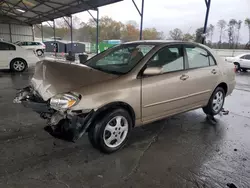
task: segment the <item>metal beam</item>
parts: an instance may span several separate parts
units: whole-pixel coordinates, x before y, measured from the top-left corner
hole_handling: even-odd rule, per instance
[[[209,1],[205,0],[206,7],[208,7],[208,2]]]
[[[99,38],[99,10],[97,7],[97,17],[96,22],[97,26],[96,30],[97,28],[96,33],[97,31],[96,36],[96,54],[100,53],[98,52]]]
[[[208,0],[207,4],[207,8],[206,13],[204,25],[203,34],[204,36],[202,38],[202,44],[204,44],[206,39],[206,35],[205,37],[207,31],[207,27],[209,15],[210,10],[211,0]]]
[[[56,54],[57,50],[58,47],[56,43],[55,34],[55,20],[53,20],[53,24],[54,38],[54,50],[55,56],[56,58]],[[57,47],[56,49],[55,47]]]
[[[10,38],[10,42],[12,42],[12,35],[11,24],[9,24],[9,32]]]
[[[89,10],[87,10],[87,11],[91,17],[92,17],[95,22],[97,22],[96,18],[95,18]]]
[[[140,34],[139,39],[142,40],[143,36],[143,23],[144,9],[144,0],[142,0],[142,4],[141,11],[139,9],[134,0],[132,0],[133,3],[139,14],[141,18],[140,23]]]
[[[142,15],[141,12],[136,4],[134,0],[132,0],[133,3],[138,12],[140,16]]]
[[[44,36],[43,31],[43,23],[41,23],[41,31],[42,43],[43,41]]]
[[[66,20],[64,16],[61,18],[63,18],[66,23],[67,23],[68,27],[71,27],[71,24]],[[72,17],[72,16],[73,15],[69,16]]]
[[[71,39],[71,50],[73,53],[73,22],[72,15],[70,15],[70,17],[71,23],[70,21],[71,24],[70,25]]]
[[[142,4],[141,13],[141,18],[140,31],[140,40],[142,40],[143,34],[143,23],[144,9],[144,0],[142,0]]]

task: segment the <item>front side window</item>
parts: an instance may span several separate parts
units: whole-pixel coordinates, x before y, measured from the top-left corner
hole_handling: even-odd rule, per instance
[[[157,67],[162,68],[162,73],[184,70],[184,59],[182,47],[179,45],[180,46],[176,46],[164,47],[157,52],[151,59],[148,63],[147,66],[150,67]]]
[[[3,51],[11,51],[16,50],[16,47],[13,45],[6,43],[0,42],[0,50]]]
[[[93,58],[86,62],[86,65],[95,69],[109,73],[118,74],[123,74],[127,73],[135,67],[139,61],[149,53],[154,46],[154,45],[131,44],[130,44],[125,44],[109,49],[98,55],[93,57]]]
[[[187,55],[188,60],[189,68],[195,68],[208,67],[210,63],[209,62],[209,55],[207,51],[199,47],[195,46],[187,46],[189,47],[185,47]]]

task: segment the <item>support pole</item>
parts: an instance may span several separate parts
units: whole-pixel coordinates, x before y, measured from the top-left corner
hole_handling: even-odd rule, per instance
[[[73,53],[73,22],[72,15],[70,15],[70,25],[71,39],[71,50]]]
[[[53,26],[54,40],[54,49],[55,55],[56,57],[57,47],[55,36],[55,20],[53,20]]]
[[[9,30],[10,40],[11,44],[13,42],[12,39],[12,35],[11,24],[9,24]]]
[[[142,40],[143,34],[143,23],[144,9],[144,0],[142,0],[142,4],[141,13],[141,18],[140,31],[140,40]]]
[[[41,31],[42,43],[44,40],[43,27],[43,26],[42,22],[41,24]]]
[[[99,10],[97,7],[97,13],[96,26],[97,24],[96,33],[96,54],[98,54],[98,50],[99,40]]]
[[[206,39],[206,36],[205,35],[207,30],[207,26],[209,15],[210,7],[211,3],[211,0],[206,0],[208,1],[205,0],[206,7],[207,7],[205,19],[204,28],[203,33],[204,35],[202,39],[202,44],[204,44]]]
[[[34,29],[34,25],[31,25],[32,29],[32,39],[34,42],[35,38]]]
[[[144,9],[144,0],[142,0],[142,4],[141,11],[139,9],[134,0],[132,0],[133,3],[139,14],[141,18],[140,27],[140,35],[139,39],[142,40],[143,34],[143,23]]]

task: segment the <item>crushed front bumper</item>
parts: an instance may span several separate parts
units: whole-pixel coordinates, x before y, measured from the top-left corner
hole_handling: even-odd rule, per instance
[[[15,103],[21,103],[26,107],[31,109],[39,114],[41,118],[46,119],[48,125],[45,130],[55,137],[72,141],[78,140],[87,130],[91,124],[93,120],[94,116],[94,109],[88,113],[84,113],[81,111],[73,111],[69,110],[63,111],[59,111],[55,110],[50,107],[49,101],[44,101],[36,91],[31,87],[27,87],[18,91],[16,96],[13,101]]]

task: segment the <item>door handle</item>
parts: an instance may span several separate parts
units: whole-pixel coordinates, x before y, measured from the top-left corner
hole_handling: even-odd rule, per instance
[[[188,79],[190,77],[187,75],[181,75],[180,77],[181,81],[182,79],[183,81]]]
[[[216,74],[217,72],[214,68],[211,72],[212,74]]]

